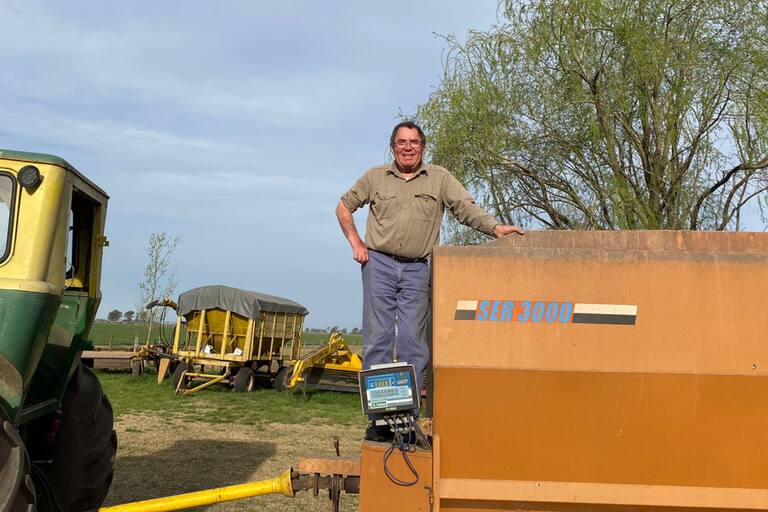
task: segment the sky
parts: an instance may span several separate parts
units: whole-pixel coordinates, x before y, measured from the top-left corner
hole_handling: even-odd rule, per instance
[[[425,101],[440,82],[445,43],[439,35],[455,34],[463,41],[469,29],[485,30],[498,22],[496,0],[403,2],[193,1],[0,1],[4,43],[0,48],[0,95],[3,99],[0,148],[58,154],[110,194],[106,234],[111,244],[105,250],[99,318],[113,310],[136,310],[150,233],[165,231],[182,239],[173,257],[178,292],[199,286],[220,284],[287,297],[310,309],[307,327],[361,326],[361,274],[333,213],[339,198],[367,168],[389,161],[387,142],[391,127]],[[367,209],[354,215],[362,235]]]

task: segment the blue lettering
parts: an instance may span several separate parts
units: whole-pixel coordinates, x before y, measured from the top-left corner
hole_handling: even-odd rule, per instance
[[[484,321],[488,319],[489,310],[490,302],[488,301],[481,301],[479,305],[477,319],[479,321]]]
[[[546,309],[545,318],[547,323],[552,323],[557,319],[558,309],[558,302],[553,302],[548,304]]]
[[[518,315],[517,320],[521,322],[526,322],[530,319],[531,301],[525,301],[521,303],[522,311]]]
[[[491,311],[490,320],[494,321],[498,321],[499,319],[499,309],[501,305],[501,301],[493,301],[493,306]]]
[[[573,304],[567,302],[562,304],[560,310],[559,321],[562,323],[569,323],[571,320],[573,308]]]
[[[501,321],[508,321],[512,320],[512,318],[514,307],[514,302],[510,301],[504,301],[501,313]]]
[[[538,302],[534,304],[533,315],[533,322],[537,323],[541,321],[543,317],[544,313],[544,303],[542,302]]]

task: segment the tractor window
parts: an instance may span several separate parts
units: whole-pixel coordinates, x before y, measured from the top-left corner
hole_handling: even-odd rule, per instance
[[[0,173],[0,262],[5,261],[10,253],[10,245],[12,233],[12,220],[15,186],[15,182],[11,175],[4,173]]]
[[[74,227],[74,215],[72,210],[70,209],[68,216],[65,258],[65,280],[71,280],[74,276],[74,264],[75,260],[73,235]]]
[[[68,222],[66,273],[65,288],[73,290],[87,290],[89,277],[91,249],[93,233],[93,224],[95,212],[95,206],[92,200],[80,192],[74,191],[72,198],[72,205]]]

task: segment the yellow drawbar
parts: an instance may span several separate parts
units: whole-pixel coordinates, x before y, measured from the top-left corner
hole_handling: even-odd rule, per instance
[[[246,498],[277,493],[290,497],[294,497],[291,481],[291,468],[279,476],[271,479],[189,493],[101,508],[99,512],[162,512],[180,510],[206,505]]]

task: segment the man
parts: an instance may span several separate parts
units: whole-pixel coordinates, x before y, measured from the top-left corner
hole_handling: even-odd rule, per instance
[[[394,155],[394,163],[369,169],[342,198],[335,211],[343,232],[352,247],[353,259],[362,265],[363,297],[363,352],[364,370],[373,365],[392,362],[394,348],[397,352],[396,360],[411,363],[416,370],[418,389],[422,387],[424,371],[429,361],[429,348],[425,337],[429,302],[430,271],[428,261],[432,248],[437,243],[445,207],[449,209],[461,223],[494,237],[525,233],[519,227],[500,224],[475,203],[472,197],[454,176],[442,167],[423,163],[422,158],[426,138],[421,128],[408,120],[395,126],[390,137],[390,147]],[[365,204],[370,204],[364,243],[355,227],[352,213]],[[377,429],[372,423],[366,432],[366,439],[377,440],[386,435],[386,429]]]

